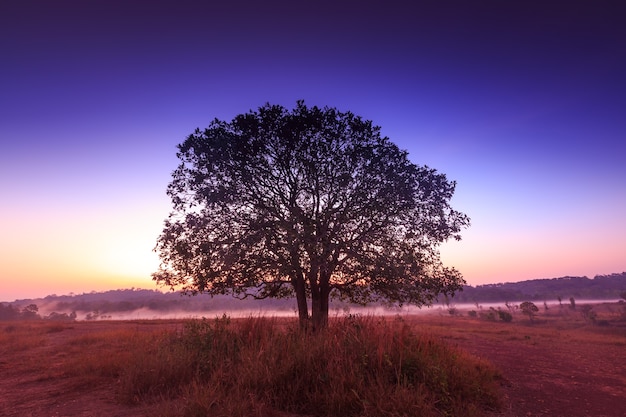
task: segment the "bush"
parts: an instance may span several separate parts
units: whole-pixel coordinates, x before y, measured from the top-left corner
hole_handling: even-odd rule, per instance
[[[526,301],[520,304],[520,310],[521,310],[523,314],[528,315],[529,318],[531,322],[532,322],[535,315],[539,310],[537,306],[533,303],[529,301]]]
[[[511,322],[513,318],[512,314],[506,311],[498,309],[498,315],[501,321],[506,322]]]
[[[448,313],[452,316],[458,316],[462,315],[460,311],[456,308],[453,307],[448,309]]]
[[[570,297],[570,308],[572,309],[576,309],[576,304],[575,299],[574,297]]]
[[[586,304],[585,306],[584,304],[580,310],[582,316],[586,321],[588,320],[594,323],[596,322],[597,318],[597,313],[592,309],[594,308],[590,305]]]
[[[143,361],[135,361],[120,379],[126,398],[143,401],[153,398],[184,398],[182,415],[246,416],[272,414],[271,410],[315,416],[391,416],[410,415],[433,416],[447,415],[464,416],[480,416],[499,407],[498,372],[488,363],[471,356],[432,337],[418,334],[405,322],[371,318],[349,317],[331,322],[329,328],[316,334],[305,334],[296,325],[280,328],[274,320],[255,318],[231,322],[227,318],[189,322],[177,337],[165,338],[146,353]]]

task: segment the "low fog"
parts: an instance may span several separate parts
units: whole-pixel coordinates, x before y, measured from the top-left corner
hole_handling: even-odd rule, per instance
[[[275,299],[257,300],[250,298],[240,300],[227,295],[210,296],[205,294],[188,296],[175,292],[165,292],[132,288],[102,292],[62,295],[51,295],[44,298],[17,300],[10,302],[0,302],[0,320],[29,319],[41,318],[56,320],[115,320],[213,318],[225,315],[235,318],[255,316],[278,317],[297,317],[296,299]],[[524,301],[532,301],[546,307],[576,303],[614,302],[624,298],[626,286],[626,273],[599,275],[591,279],[584,277],[567,277],[475,286],[466,286],[452,297],[441,296],[432,306],[420,308],[413,306],[391,307],[383,305],[371,304],[365,307],[334,300],[330,304],[330,316],[339,317],[351,314],[369,315],[438,314],[452,314],[456,310],[463,311],[515,306]]]

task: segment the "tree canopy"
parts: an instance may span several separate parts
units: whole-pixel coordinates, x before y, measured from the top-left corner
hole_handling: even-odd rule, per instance
[[[465,283],[457,270],[442,266],[437,246],[451,238],[460,239],[460,230],[470,224],[467,216],[451,208],[450,203],[456,184],[434,169],[413,164],[406,153],[380,134],[380,128],[350,112],[341,112],[334,108],[308,107],[300,100],[293,110],[270,104],[236,117],[229,122],[216,119],[203,131],[196,129],[178,148],[179,165],[167,190],[174,206],[154,249],[160,254],[161,266],[153,276],[157,282],[192,294],[203,292],[262,298],[296,296],[301,323],[305,324],[310,316],[306,299],[310,298],[313,326],[324,326],[327,320],[329,297],[337,297],[362,304],[373,301],[429,305],[440,293],[453,294]]]
[[[520,304],[520,308],[523,313],[527,315],[532,322],[534,316],[539,310],[537,306],[533,303],[529,301],[525,301]]]

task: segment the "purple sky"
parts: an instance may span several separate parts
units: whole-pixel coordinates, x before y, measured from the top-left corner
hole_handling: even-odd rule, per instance
[[[204,128],[213,118],[228,119],[268,102],[293,107],[299,98],[311,105],[338,107],[372,120],[417,163],[432,166],[458,182],[454,205],[473,219],[461,242],[448,243],[441,249],[445,262],[460,269],[470,285],[569,275],[592,275],[626,271],[626,14],[620,1],[307,1],[203,1],[19,1],[2,1],[0,15],[0,300],[126,287],[154,288],[149,276],[158,266],[152,249],[171,206],[164,190],[177,163],[175,146],[197,127]]]

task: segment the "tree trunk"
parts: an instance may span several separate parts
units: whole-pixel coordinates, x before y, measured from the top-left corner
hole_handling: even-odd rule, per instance
[[[317,331],[327,327],[328,323],[329,303],[329,286],[327,281],[322,277],[320,284],[316,289],[317,291],[312,292],[312,330]]]
[[[322,299],[319,294],[314,297],[312,295],[312,315],[311,319],[312,329],[314,332],[326,327],[328,319],[328,310],[324,311],[323,303]]]
[[[298,309],[299,323],[302,330],[307,330],[309,318],[308,313],[308,308],[306,296],[305,283],[303,277],[299,277],[294,280],[294,287],[296,295],[297,305]]]

